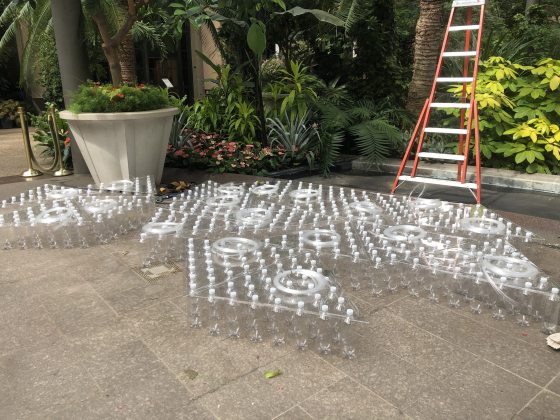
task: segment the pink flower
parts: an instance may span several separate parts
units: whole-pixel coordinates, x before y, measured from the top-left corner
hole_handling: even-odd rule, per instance
[[[180,150],[176,150],[174,154],[176,158],[177,157],[184,157],[186,154],[184,150],[178,149]]]

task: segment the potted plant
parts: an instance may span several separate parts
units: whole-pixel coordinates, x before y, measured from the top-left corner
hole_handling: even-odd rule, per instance
[[[154,176],[156,183],[160,183],[170,133],[174,116],[180,111],[173,106],[175,101],[166,90],[158,87],[141,85],[134,86],[122,85],[118,86],[104,85],[90,82],[79,87],[68,110],[60,112],[60,117],[67,121],[90,172],[96,183],[108,183],[112,181],[150,175]]]
[[[13,128],[17,117],[17,110],[18,106],[20,106],[18,102],[14,100],[5,100],[0,102],[0,127],[4,129]]]

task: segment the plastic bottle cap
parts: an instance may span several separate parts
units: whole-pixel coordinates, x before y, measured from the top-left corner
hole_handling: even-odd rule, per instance
[[[552,294],[557,294],[559,293],[559,289],[557,288],[552,288],[551,291]]]
[[[315,299],[316,300],[320,300],[321,298],[321,294],[319,293],[315,293],[314,297]]]
[[[532,283],[530,282],[525,282],[525,287],[528,288],[532,288]]]
[[[321,307],[321,311],[324,312],[328,312],[328,305],[322,305]]]
[[[253,291],[255,288],[256,287],[252,284],[251,284],[248,286],[249,290]]]
[[[275,287],[271,287],[270,289],[270,293],[272,294],[276,293],[277,289]]]
[[[354,316],[353,315],[353,311],[354,313],[353,309],[347,309],[346,311],[346,315],[350,317]]]
[[[331,286],[330,289],[331,294],[332,292],[336,292],[336,286]]]
[[[298,301],[297,305],[299,309],[303,309],[305,304],[303,301]]]
[[[215,296],[215,289],[211,288],[213,289],[209,289],[209,295],[211,296]]]
[[[280,305],[281,303],[281,298],[275,298],[274,303],[276,305]]]
[[[231,292],[230,293],[230,298],[235,299],[237,296],[237,292],[233,291]]]
[[[259,297],[257,297],[259,296],[255,294],[253,295],[252,296],[252,301],[254,302],[258,302]]]
[[[339,297],[338,299],[338,303],[340,304],[344,303],[345,299],[344,297]]]

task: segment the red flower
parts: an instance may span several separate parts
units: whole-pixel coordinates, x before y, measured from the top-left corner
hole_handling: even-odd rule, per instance
[[[178,149],[180,150],[176,150],[174,154],[177,157],[184,157],[186,154],[184,150]]]
[[[65,141],[64,142],[65,147],[69,147],[67,146],[69,145],[71,141],[70,137],[66,137]]]

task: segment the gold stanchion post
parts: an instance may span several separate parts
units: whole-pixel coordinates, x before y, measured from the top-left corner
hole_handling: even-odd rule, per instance
[[[18,113],[20,120],[22,133],[23,137],[24,149],[26,157],[28,169],[24,171],[21,175],[23,177],[34,177],[42,175],[43,173],[33,168],[32,161],[32,154],[30,138],[28,128],[27,122],[25,114],[23,107],[18,107]]]
[[[59,168],[52,174],[57,177],[64,176],[72,175],[73,171],[69,170],[64,167],[63,156],[60,147],[60,140],[58,136],[58,128],[56,124],[56,112],[54,106],[49,106],[49,114],[50,124],[49,124],[54,143],[55,151],[55,159],[57,159]]]

